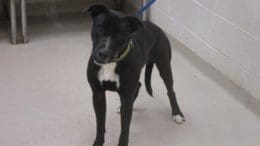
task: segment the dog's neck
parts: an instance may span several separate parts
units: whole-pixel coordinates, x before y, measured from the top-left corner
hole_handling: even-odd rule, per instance
[[[134,46],[134,43],[132,39],[130,38],[127,45],[126,49],[124,49],[124,51],[118,55],[119,56],[111,61],[113,62],[119,62],[123,60],[127,57]]]

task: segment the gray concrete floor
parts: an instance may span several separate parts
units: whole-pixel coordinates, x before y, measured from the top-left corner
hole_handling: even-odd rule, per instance
[[[91,43],[89,35],[90,22],[85,18],[68,17],[54,22],[47,19],[29,20],[30,44],[10,45],[7,36],[7,32],[4,28],[0,30],[0,146],[90,146],[94,140],[95,132],[95,121],[90,89],[86,81],[85,73],[88,59],[91,49]],[[194,61],[190,60],[175,46],[172,64],[174,72],[175,86],[179,102],[187,121],[181,125],[177,125],[171,120],[169,103],[166,95],[166,91],[156,69],[154,70],[152,83],[155,97],[150,99],[143,86],[136,103],[131,127],[130,142],[129,146],[256,146],[260,145],[260,120],[253,112],[239,102],[229,90],[204,74],[202,70],[194,65]],[[107,121],[106,146],[113,146],[117,145],[120,128],[119,116],[116,112],[119,105],[119,99],[117,94],[109,92],[107,98],[108,106]]]

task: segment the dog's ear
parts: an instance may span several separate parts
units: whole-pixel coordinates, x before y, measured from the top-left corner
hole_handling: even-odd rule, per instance
[[[142,22],[138,18],[130,16],[125,16],[127,17],[121,18],[122,26],[123,27],[127,27],[127,30],[128,28],[131,32],[132,33],[140,29],[140,28],[144,28],[144,26]]]
[[[84,10],[89,12],[90,12],[90,13],[92,17],[93,18],[99,15],[100,14],[109,12],[109,10],[106,6],[102,5],[93,5]]]

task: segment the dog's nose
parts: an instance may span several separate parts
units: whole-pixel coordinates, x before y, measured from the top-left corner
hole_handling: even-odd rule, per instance
[[[107,51],[103,49],[98,52],[98,57],[101,59],[107,59],[108,57]]]

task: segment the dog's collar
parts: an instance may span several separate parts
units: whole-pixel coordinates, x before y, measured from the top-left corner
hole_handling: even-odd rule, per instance
[[[116,58],[113,59],[112,62],[119,62],[126,58],[129,54],[131,50],[134,46],[134,43],[132,39],[130,38],[128,42],[127,46],[123,53]]]

